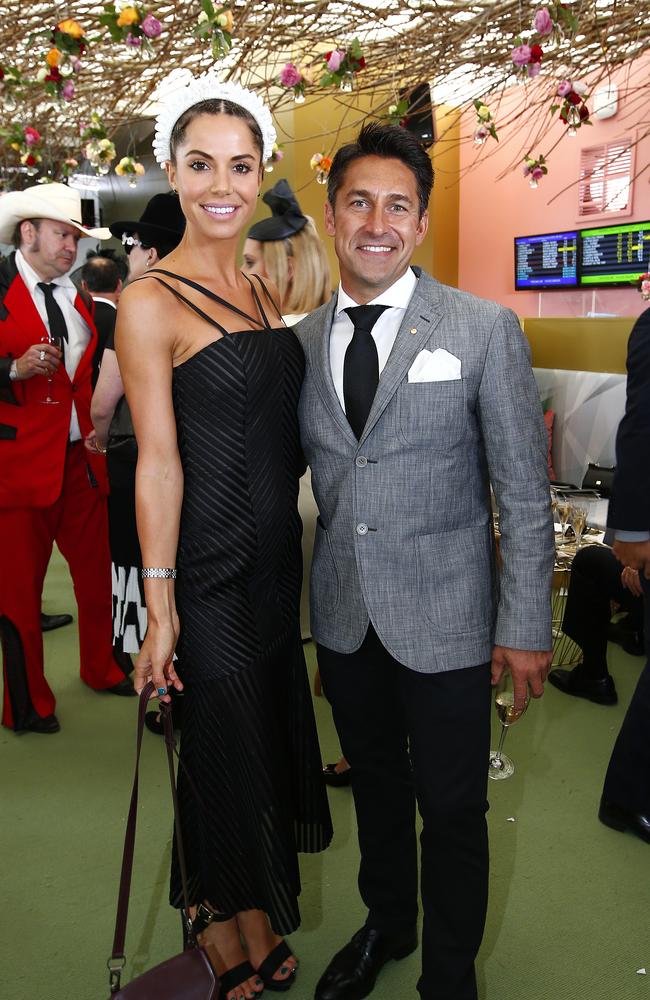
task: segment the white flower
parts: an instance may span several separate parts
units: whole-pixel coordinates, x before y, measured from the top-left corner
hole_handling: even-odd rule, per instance
[[[44,82],[45,78],[49,75],[49,68],[41,67],[38,71],[36,77],[38,82],[40,83]]]
[[[198,24],[202,24],[208,21],[208,17],[207,13],[203,10],[202,10],[198,17],[198,21],[197,22]]]

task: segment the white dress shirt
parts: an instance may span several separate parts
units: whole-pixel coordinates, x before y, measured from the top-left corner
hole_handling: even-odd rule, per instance
[[[372,336],[377,347],[380,377],[392,349],[407,308],[417,284],[417,277],[409,267],[404,275],[367,305],[384,305],[388,307],[378,318],[372,329]],[[330,366],[335,389],[342,407],[345,411],[343,384],[343,375],[345,354],[354,334],[354,325],[344,309],[360,305],[344,291],[339,283],[338,298],[330,335]]]
[[[116,310],[117,307],[114,301],[103,297],[99,295],[94,295],[93,293],[92,297],[94,301],[107,304]]]
[[[64,317],[68,334],[68,340],[64,346],[65,366],[68,375],[72,381],[79,363],[91,338],[91,331],[79,312],[75,309],[74,304],[78,291],[68,274],[51,281],[54,288],[54,295]],[[44,293],[37,286],[41,279],[18,249],[15,258],[18,272],[29,292],[36,308],[47,330],[49,326]],[[72,407],[69,437],[72,442],[82,438],[74,403]]]

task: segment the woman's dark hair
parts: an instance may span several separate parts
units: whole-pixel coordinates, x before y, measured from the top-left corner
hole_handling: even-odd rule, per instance
[[[400,161],[412,171],[416,180],[419,203],[419,218],[427,209],[434,179],[434,173],[429,156],[416,137],[401,127],[377,122],[372,122],[362,128],[356,141],[344,146],[335,153],[328,177],[328,201],[334,210],[337,191],[342,183],[349,164],[360,158],[371,156],[396,159]]]
[[[177,148],[183,141],[187,127],[197,117],[202,114],[216,115],[223,114],[238,118],[246,122],[251,132],[254,143],[262,160],[264,144],[261,130],[256,120],[249,111],[237,104],[223,99],[213,99],[200,102],[190,108],[181,115],[174,125],[170,137],[170,146],[171,160],[175,162]]]

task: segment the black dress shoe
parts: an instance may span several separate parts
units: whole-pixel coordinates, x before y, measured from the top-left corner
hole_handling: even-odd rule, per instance
[[[57,718],[53,713],[45,717],[36,717],[22,728],[27,731],[44,734],[53,734],[60,731],[60,725]]]
[[[584,698],[596,703],[604,705],[615,705],[618,699],[613,679],[608,673],[605,677],[593,677],[584,669],[584,665],[580,663],[572,670],[558,668],[550,672],[548,679],[553,686],[564,693]]]
[[[343,787],[349,785],[351,781],[351,767],[348,767],[341,771],[336,771],[337,763],[331,763],[323,766],[323,776],[325,783],[331,787]]]
[[[72,615],[68,614],[49,615],[41,612],[40,617],[40,621],[41,631],[44,632],[54,630],[72,623],[73,619]]]
[[[120,696],[127,696],[125,697],[137,696],[132,681],[128,678],[125,677],[123,680],[116,684],[103,690],[103,691]]]
[[[412,953],[417,947],[417,931],[414,929],[398,937],[390,937],[375,929],[365,926],[356,932],[348,944],[334,956],[318,983],[315,993],[315,1000],[362,1000],[372,992],[378,975],[382,967],[391,959],[401,959]]]
[[[630,631],[622,638],[621,645],[624,651],[633,656],[641,656],[645,654],[645,649],[644,632],[640,631]]]
[[[598,816],[600,821],[607,826],[621,832],[629,829],[647,843],[650,843],[650,816],[631,812],[616,804],[601,798]]]

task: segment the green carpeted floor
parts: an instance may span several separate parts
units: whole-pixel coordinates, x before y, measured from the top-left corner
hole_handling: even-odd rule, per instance
[[[491,897],[486,933],[478,964],[481,1000],[633,1000],[650,995],[650,848],[632,836],[607,830],[595,818],[608,755],[643,663],[610,646],[611,665],[621,700],[616,708],[604,708],[564,696],[551,687],[509,736],[507,746],[518,767],[510,781],[490,784]],[[15,1000],[98,1000],[108,995],[105,961],[110,951],[123,828],[132,771],[135,701],[93,693],[78,680],[76,631],[74,626],[46,635],[47,675],[56,694],[62,731],[53,737],[0,731],[0,855],[2,859],[0,937],[0,997]],[[350,790],[330,790],[335,829],[334,845],[323,855],[303,858],[302,928],[291,939],[302,965],[291,995],[295,1000],[309,1000],[324,965],[364,920],[356,889],[357,847]],[[146,733],[135,885],[128,934],[129,976],[180,950],[179,920],[167,903],[170,808],[162,741]],[[414,956],[385,969],[373,994],[375,1000],[415,1000],[418,959]],[[44,607],[49,612],[75,610],[66,565],[55,555],[47,580]],[[326,701],[315,699],[324,760],[335,760],[339,750]]]

